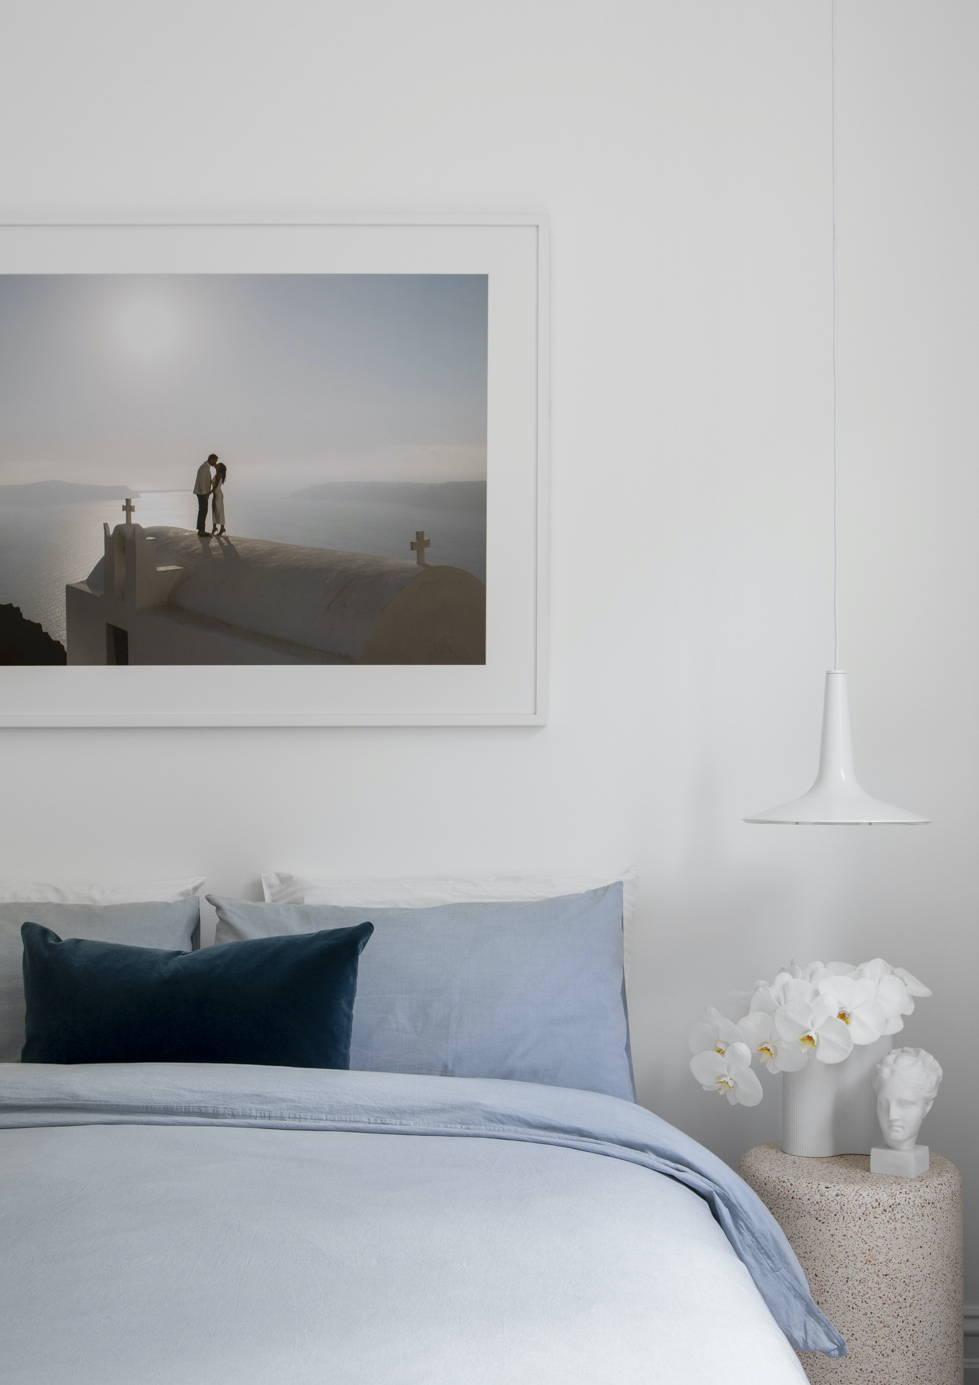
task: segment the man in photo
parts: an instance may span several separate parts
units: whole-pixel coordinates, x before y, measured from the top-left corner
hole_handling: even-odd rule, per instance
[[[208,506],[212,488],[211,468],[217,466],[218,458],[217,454],[210,454],[198,469],[194,489],[198,501],[197,532],[200,537],[207,537],[207,528]]]

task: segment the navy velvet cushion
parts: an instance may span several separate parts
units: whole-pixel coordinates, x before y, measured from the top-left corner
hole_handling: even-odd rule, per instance
[[[63,940],[49,928],[29,922],[22,926],[26,1022],[22,1061],[60,1063],[131,1062],[206,1062],[348,1069],[359,955],[374,930],[370,922],[300,936],[268,938],[190,952],[169,951],[79,939]]]

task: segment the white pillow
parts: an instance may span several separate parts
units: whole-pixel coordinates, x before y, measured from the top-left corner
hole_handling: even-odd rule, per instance
[[[22,883],[0,881],[0,903],[50,903],[100,905],[143,902],[174,902],[191,898],[199,892],[206,877],[191,878],[118,886],[91,884],[52,883],[35,881]]]
[[[637,874],[631,869],[624,872],[607,874],[565,872],[552,874],[426,877],[351,878],[271,872],[262,872],[263,897],[266,903],[375,907],[426,907],[457,902],[523,902],[583,893],[622,880],[624,899],[624,931],[628,942],[637,889]]]

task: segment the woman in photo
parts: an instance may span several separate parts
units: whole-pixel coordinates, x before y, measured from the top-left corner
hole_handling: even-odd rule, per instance
[[[222,462],[218,461],[215,468],[215,474],[212,489],[212,519],[213,523],[212,536],[226,535],[224,497],[223,488],[227,473],[226,465]]]

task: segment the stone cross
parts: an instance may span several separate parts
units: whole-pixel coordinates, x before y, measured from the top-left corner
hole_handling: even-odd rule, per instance
[[[426,537],[424,531],[416,531],[415,540],[410,543],[410,549],[416,553],[416,560],[419,565],[427,565],[426,552],[427,548],[431,546],[431,540]]]
[[[131,498],[127,497],[122,508],[125,514],[126,518],[125,522],[127,526],[132,525],[132,517],[135,512],[135,504]]]

